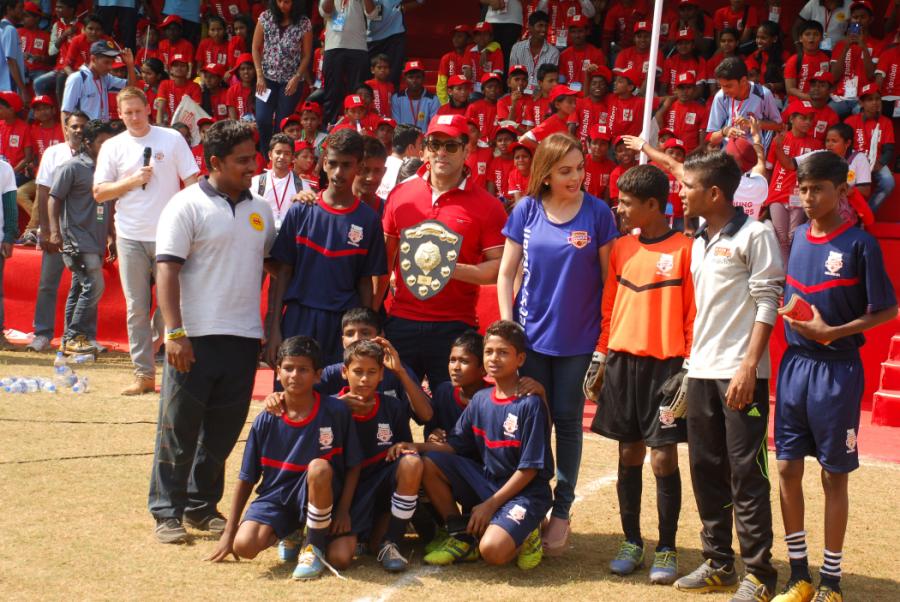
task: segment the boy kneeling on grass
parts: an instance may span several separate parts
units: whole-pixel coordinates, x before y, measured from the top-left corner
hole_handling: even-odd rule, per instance
[[[840,584],[843,542],[849,513],[848,474],[859,467],[857,441],[864,373],[858,350],[865,342],[863,332],[897,317],[898,306],[893,287],[886,273],[880,246],[872,236],[842,219],[839,200],[847,193],[848,164],[833,152],[823,151],[808,154],[796,168],[800,200],[809,223],[798,227],[790,252],[784,296],[787,307],[803,306],[794,311],[783,308],[787,349],[781,361],[776,390],[775,443],[780,481],[780,496],[791,574],[784,592],[773,599],[780,602],[841,602]],[[808,565],[802,483],[806,456],[815,456],[821,466],[821,479],[825,497],[824,556],[818,589],[814,591]]]
[[[434,565],[447,565],[459,560],[474,560],[480,555],[488,564],[503,565],[516,558],[520,569],[532,569],[540,563],[543,554],[539,526],[553,503],[549,482],[553,475],[554,467],[550,444],[550,423],[546,405],[538,395],[518,395],[518,371],[525,361],[525,337],[521,327],[510,321],[497,321],[487,329],[484,341],[484,367],[496,383],[495,387],[476,392],[444,443],[433,442],[400,445],[395,450],[397,454],[411,449],[427,453],[424,463],[423,486],[433,506],[447,525],[450,536],[425,557],[425,562]],[[469,518],[462,518],[456,503],[472,508]],[[469,458],[476,453],[482,463]]]
[[[318,344],[311,337],[298,336],[287,339],[279,346],[276,361],[276,374],[284,389],[282,416],[277,416],[264,411],[257,416],[249,432],[238,481],[232,499],[230,515],[217,547],[207,559],[218,563],[229,556],[251,559],[306,524],[306,543],[299,555],[293,578],[303,580],[318,577],[324,569],[324,550],[330,558],[337,552],[335,542],[329,547],[329,533],[342,533],[349,528],[350,505],[360,475],[362,456],[355,424],[350,412],[341,401],[314,392],[313,388],[320,376],[322,359]],[[263,479],[257,490],[258,495],[240,520],[254,484]],[[332,522],[332,508],[337,498],[338,504]]]

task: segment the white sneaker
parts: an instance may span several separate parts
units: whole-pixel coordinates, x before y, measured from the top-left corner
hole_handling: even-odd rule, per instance
[[[42,352],[50,347],[50,340],[48,337],[41,335],[37,335],[27,346],[26,344],[26,349],[36,352]]]
[[[100,344],[97,340],[93,339],[89,339],[90,344],[96,347],[98,355],[100,353],[104,353],[108,351],[107,347],[104,346]]]

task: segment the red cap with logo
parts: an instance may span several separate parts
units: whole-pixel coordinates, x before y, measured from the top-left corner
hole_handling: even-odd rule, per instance
[[[558,99],[564,96],[577,96],[579,93],[575,90],[574,90],[563,84],[556,84],[549,94],[549,101],[551,104]]]
[[[588,27],[588,20],[581,14],[574,14],[568,19],[567,23],[567,27],[571,28],[580,27],[584,28]]]
[[[492,72],[487,72],[482,75],[480,82],[482,86],[486,85],[490,80],[495,80],[502,85],[502,79],[499,73],[491,71]]]
[[[304,140],[297,140],[294,144],[294,152],[298,153],[304,150],[308,149],[315,152],[313,145],[308,142]]]
[[[197,120],[197,124],[198,128],[199,128],[205,125],[214,123],[216,121],[210,117],[203,117]]]
[[[514,138],[518,138],[519,135],[515,125],[511,122],[507,122],[496,129],[494,133],[495,138],[502,132],[507,132],[512,134]]]
[[[834,84],[834,77],[830,71],[820,71],[815,74],[809,78],[809,82],[817,81],[821,81],[826,82],[830,84]]]
[[[298,125],[300,124],[300,116],[294,114],[286,117],[281,120],[279,126],[280,126],[279,130],[284,130],[290,123],[294,123]]]
[[[310,101],[305,101],[300,108],[300,113],[308,111],[314,113],[321,118],[323,113],[322,107],[319,103]]]
[[[235,59],[234,63],[234,67],[236,68],[245,63],[250,63],[252,66],[254,63],[253,57],[251,53],[242,53]]]
[[[789,103],[782,115],[783,119],[787,119],[794,114],[809,115],[813,115],[816,113],[816,109],[811,102],[802,100],[796,100]]]
[[[378,127],[385,125],[389,126],[392,128],[397,128],[397,123],[394,119],[387,117],[382,117],[378,123]]]
[[[357,95],[348,95],[344,101],[344,109],[362,108],[366,106],[361,96]]]
[[[688,85],[692,86],[697,84],[695,73],[689,71],[687,72],[683,72],[678,74],[676,78],[675,85],[677,86]]]
[[[38,5],[33,2],[27,1],[24,4],[24,11],[31,14],[42,15],[42,11]]]
[[[602,124],[598,124],[591,128],[589,132],[589,137],[593,140],[595,139],[604,140],[608,142],[612,139],[610,128],[606,125]]]
[[[491,24],[483,21],[476,24],[471,31],[476,32],[492,32],[492,28]]]
[[[55,103],[51,97],[46,95],[38,95],[33,98],[30,104],[31,107],[41,104],[52,107],[55,107]]]
[[[463,24],[460,24],[455,26],[454,25],[453,32],[469,33],[472,29],[467,25]]]
[[[634,33],[643,32],[643,31],[648,32],[652,32],[652,26],[649,21],[640,21],[635,23],[634,29]]]
[[[159,28],[164,28],[172,24],[182,25],[183,21],[181,17],[177,15],[168,15],[161,23]]]
[[[597,76],[601,76],[609,83],[612,79],[613,75],[609,68],[606,65],[600,64],[595,66],[598,68],[591,74],[591,77]]]
[[[870,83],[865,85],[859,90],[858,94],[858,98],[861,99],[868,95],[875,94],[879,94],[879,89],[877,84],[873,83]]]
[[[468,121],[464,116],[456,114],[450,115],[445,114],[433,117],[426,131],[426,135],[430,135],[440,133],[453,137],[467,136],[469,132],[468,127]]]
[[[644,75],[636,69],[632,67],[627,69],[615,71],[614,75],[628,79],[634,86],[639,86]]]
[[[686,147],[683,141],[675,137],[672,137],[666,141],[663,145],[663,149],[666,150],[674,148],[680,148],[684,152],[686,152]]]
[[[459,74],[450,77],[447,81],[447,86],[450,87],[465,85],[466,86],[471,86],[472,82],[465,75]]]
[[[508,71],[509,76],[511,76],[515,73],[522,73],[528,76],[528,70],[526,66],[519,64],[514,64],[516,65],[511,65]]]
[[[183,54],[177,53],[179,54],[174,54],[169,57],[168,65],[170,66],[176,62],[180,62],[190,64],[190,62],[187,56]]]
[[[12,111],[16,113],[20,112],[23,108],[23,104],[22,101],[17,93],[10,91],[2,91],[0,94],[0,100],[9,106]]]
[[[689,28],[679,29],[676,34],[676,41],[688,40],[693,41],[695,38],[695,33],[693,29]]]
[[[425,71],[423,64],[417,60],[415,60],[406,62],[403,72],[403,76],[410,72],[415,71]]]
[[[224,77],[226,71],[226,67],[218,63],[208,63],[201,68],[201,72],[207,72],[220,77]]]

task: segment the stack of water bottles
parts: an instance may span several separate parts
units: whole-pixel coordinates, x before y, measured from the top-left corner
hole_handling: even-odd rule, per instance
[[[52,379],[40,377],[9,377],[0,379],[0,386],[6,393],[34,393],[39,391],[54,394],[61,390],[68,389],[77,394],[88,392],[89,386],[87,376],[77,376],[70,364],[84,364],[94,361],[94,356],[90,354],[80,354],[68,358],[63,352],[58,352],[54,362]]]

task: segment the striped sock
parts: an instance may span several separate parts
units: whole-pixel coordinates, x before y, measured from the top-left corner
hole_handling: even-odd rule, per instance
[[[789,579],[790,583],[802,580],[811,581],[811,577],[808,566],[808,555],[806,541],[805,539],[806,535],[806,531],[799,531],[785,536],[785,541],[788,548],[788,554],[791,570],[791,575]]]
[[[307,516],[306,520],[307,530],[307,543],[316,547],[321,551],[325,550],[327,544],[328,534],[328,529],[331,523],[332,517],[332,507],[331,505],[326,508],[318,508],[309,502],[307,509]]]
[[[387,531],[385,536],[385,540],[395,543],[402,541],[405,532],[410,519],[414,515],[418,499],[418,495],[402,495],[395,492],[392,497],[391,510],[391,515]]]
[[[842,556],[842,552],[833,552],[826,549],[824,552],[824,559],[823,564],[820,570],[821,584],[826,585],[837,591],[841,591],[839,586],[842,572],[841,568]]]

